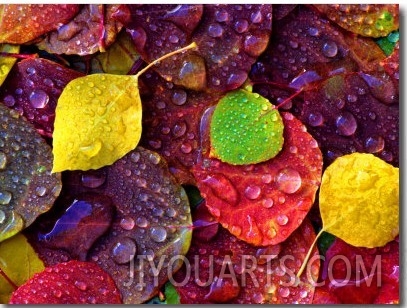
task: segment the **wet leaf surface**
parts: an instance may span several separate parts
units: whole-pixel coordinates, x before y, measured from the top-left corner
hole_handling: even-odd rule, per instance
[[[322,172],[322,157],[316,141],[312,137],[301,123],[289,113],[283,113],[284,135],[285,142],[282,151],[274,158],[263,163],[241,166],[233,166],[208,157],[208,153],[204,153],[197,165],[193,167],[193,172],[201,192],[212,215],[235,236],[254,245],[267,245],[281,243],[300,225],[314,202],[316,190],[319,186]]]
[[[198,49],[193,53],[178,57],[174,60],[164,62],[157,70],[165,79],[193,90],[226,91],[235,89],[242,85],[246,79],[251,66],[262,51],[266,48],[271,29],[271,5],[212,5],[208,6],[196,5],[178,5],[138,6],[130,6],[131,14],[131,22],[122,21],[132,36],[136,47],[145,61],[150,62],[177,47],[184,46],[193,41],[197,43]]]
[[[115,41],[117,34],[121,29],[122,25],[113,19],[112,15],[116,13],[119,9],[123,10],[127,8],[123,5],[111,4],[113,5],[92,4],[88,4],[83,6],[79,13],[69,23],[65,23],[57,29],[49,34],[40,42],[36,45],[41,49],[50,53],[61,54],[68,54],[87,55],[102,51],[102,52]]]
[[[376,5],[362,4],[318,4],[320,5],[313,5],[319,10],[328,16],[331,20],[335,22],[345,29],[363,36],[374,37],[380,37],[388,35],[392,31],[399,29],[399,8],[398,4],[380,4]]]
[[[54,5],[32,4],[2,4],[0,7],[0,14],[2,17],[0,23],[0,43],[21,44],[29,42],[50,31],[58,28],[60,24],[64,24],[73,18],[79,10],[79,5],[75,4]]]
[[[13,109],[25,116],[35,127],[40,134],[48,137],[52,136],[54,126],[55,112],[57,101],[62,91],[68,82],[83,75],[83,74],[67,68],[56,63],[45,59],[27,59],[19,62],[14,66],[4,84],[0,89],[0,101],[8,107]]]
[[[48,267],[42,272],[37,274],[13,293],[9,304],[122,304],[120,294],[111,277],[97,265],[91,262],[70,261],[66,263],[60,263],[52,267]]]
[[[357,248],[350,245],[339,239],[336,239],[332,246],[327,250],[326,257],[323,267],[322,278],[323,286],[315,289],[313,304],[365,304],[369,303],[380,304],[399,304],[399,244],[398,240],[389,243],[382,247],[374,248]],[[329,271],[332,278],[328,279],[328,272]],[[344,260],[349,262],[347,265]]]
[[[188,272],[184,267],[174,275],[173,282],[178,293],[182,304],[215,304],[224,303],[241,304],[256,303],[271,304],[300,303],[304,304],[311,303],[314,289],[311,283],[318,276],[319,268],[319,261],[315,262],[310,268],[309,276],[304,274],[296,283],[291,274],[297,271],[298,267],[305,255],[306,248],[310,245],[316,236],[308,220],[304,222],[284,243],[262,247],[255,247],[237,239],[221,226],[215,237],[209,241],[203,241],[195,237],[195,231],[201,228],[205,230],[207,226],[195,228],[192,244],[187,256],[190,265]],[[200,218],[209,214],[203,203],[195,210]]]
[[[33,126],[15,112],[0,104],[0,221],[0,242],[10,237],[33,223],[37,216],[49,210],[60,192],[62,184],[60,178],[60,174],[51,174],[51,166],[52,160],[51,149],[36,131]]]
[[[180,265],[176,262],[169,262],[172,257],[186,254],[190,241],[192,225],[188,200],[184,190],[171,175],[164,159],[156,153],[139,147],[109,167],[97,170],[70,172],[65,173],[64,182],[63,200],[71,201],[63,204],[59,203],[56,207],[75,206],[71,203],[73,198],[82,201],[82,207],[90,208],[88,217],[84,217],[85,210],[80,211],[82,218],[75,215],[66,216],[69,210],[57,210],[48,217],[44,217],[30,230],[32,244],[46,265],[50,265],[79,256],[95,262],[111,275],[120,291],[125,303],[142,303],[157,294],[161,286],[168,280],[167,273],[178,269]],[[150,256],[157,267],[160,262],[167,262],[156,272],[151,272]],[[114,206],[115,212],[111,225],[109,223],[110,203]],[[102,226],[109,224],[108,231],[104,234]],[[45,234],[54,240],[44,242]],[[65,221],[65,229],[60,221]],[[90,237],[95,243],[90,245]],[[57,234],[56,229],[63,229]],[[55,215],[59,219],[56,223]],[[83,247],[86,242],[88,247]],[[82,234],[88,234],[87,238]],[[65,218],[61,213],[65,213]],[[151,273],[156,273],[156,277]]]
[[[11,69],[17,60],[16,58],[12,57],[8,57],[5,55],[0,55],[0,86],[1,86],[8,75]],[[20,49],[20,47],[15,45],[5,44],[0,44],[0,52],[3,53],[18,53]]]
[[[35,274],[35,273],[40,272],[44,269],[44,264],[38,257],[36,253],[27,241],[23,234],[18,234],[0,243],[0,269],[15,285],[19,286],[23,284]],[[0,276],[0,303],[8,303],[11,295],[14,290],[12,285],[2,276]]]

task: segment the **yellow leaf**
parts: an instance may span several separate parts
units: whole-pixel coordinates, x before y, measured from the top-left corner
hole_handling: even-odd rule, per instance
[[[44,265],[26,239],[22,234],[18,234],[0,243],[0,267],[12,282],[18,286],[23,284],[35,274],[44,270]],[[14,291],[13,287],[9,283],[4,277],[0,275],[0,303],[8,303],[12,292]]]
[[[197,45],[194,43],[168,54],[154,61],[134,76],[125,76],[106,74],[94,74],[72,80],[66,87],[59,98],[56,109],[53,138],[53,153],[54,157],[53,172],[68,170],[81,170],[98,169],[104,166],[112,164],[137,146],[140,139],[142,128],[141,120],[142,116],[142,108],[138,85],[138,77],[156,63],[179,52],[192,48]]]
[[[0,84],[1,86],[14,64],[17,60],[17,58],[4,56],[0,56]],[[0,44],[0,52],[9,53],[18,53],[20,49],[21,48],[17,45],[4,44]]]
[[[320,210],[323,222],[323,229],[328,232],[340,238],[351,245],[359,247],[380,247],[393,240],[399,234],[399,169],[370,154],[354,153],[337,158],[326,170],[322,178],[319,197]]]

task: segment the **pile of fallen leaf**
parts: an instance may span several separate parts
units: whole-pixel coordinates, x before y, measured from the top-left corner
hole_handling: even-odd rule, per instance
[[[399,303],[399,6],[389,4],[331,5],[186,5],[101,5],[1,4],[0,15],[0,302],[17,304],[148,303],[176,304],[181,303],[348,304]]]

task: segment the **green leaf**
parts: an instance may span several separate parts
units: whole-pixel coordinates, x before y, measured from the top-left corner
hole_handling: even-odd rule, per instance
[[[175,54],[196,47],[195,42],[185,47],[177,50],[151,63],[137,74],[133,76],[125,76],[106,74],[94,74],[72,80],[64,89],[57,103],[53,137],[53,151],[54,159],[53,172],[68,170],[81,170],[98,169],[106,165],[110,165],[136,147],[140,139],[142,128],[142,108],[138,85],[138,77],[156,63]]]
[[[164,292],[167,304],[176,305],[180,304],[180,297],[174,286],[169,282],[167,282],[165,286],[165,292]]]
[[[279,113],[267,99],[256,93],[252,93],[246,90],[242,89],[230,92],[220,100],[215,108],[212,118],[210,126],[211,156],[218,158],[222,161],[234,165],[240,165],[258,163],[269,160],[277,155],[283,147],[283,122]]]
[[[2,85],[8,74],[15,63],[17,59],[17,58],[13,57],[9,57],[2,55],[0,55],[0,86]],[[18,53],[20,49],[19,45],[0,44],[0,53]]]
[[[0,243],[0,268],[15,285],[19,286],[23,284],[28,280],[36,273],[43,271],[45,267],[42,261],[38,257],[34,250],[22,234],[18,234]],[[14,290],[13,286],[2,276],[0,274],[0,303],[7,304],[11,295]]]
[[[399,40],[399,31],[393,31],[395,32],[391,32],[387,37],[380,38],[376,40],[376,42],[384,52],[387,55],[385,56],[390,56],[393,52],[396,44]]]

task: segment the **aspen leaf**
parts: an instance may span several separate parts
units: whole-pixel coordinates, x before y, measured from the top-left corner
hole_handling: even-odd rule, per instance
[[[380,247],[393,240],[399,234],[399,169],[370,154],[354,153],[337,158],[327,169],[323,176],[319,195],[320,209],[323,222],[324,230],[340,238],[349,244],[358,247]]]
[[[142,116],[142,109],[138,86],[138,77],[158,61],[171,56],[176,53],[195,47],[195,42],[186,47],[177,50],[151,63],[137,74],[132,76],[124,76],[108,74],[94,74],[72,80],[66,87],[60,96],[57,104],[53,138],[53,151],[54,159],[53,172],[68,170],[82,170],[97,169],[112,164],[137,146],[140,139],[142,128],[141,120]]]
[[[36,273],[41,272],[44,268],[44,264],[38,257],[34,250],[22,234],[18,234],[0,243],[0,265],[1,269],[13,283],[19,286],[26,282],[29,279]],[[3,277],[0,274],[0,303],[8,303],[11,294],[14,290],[12,285]]]

